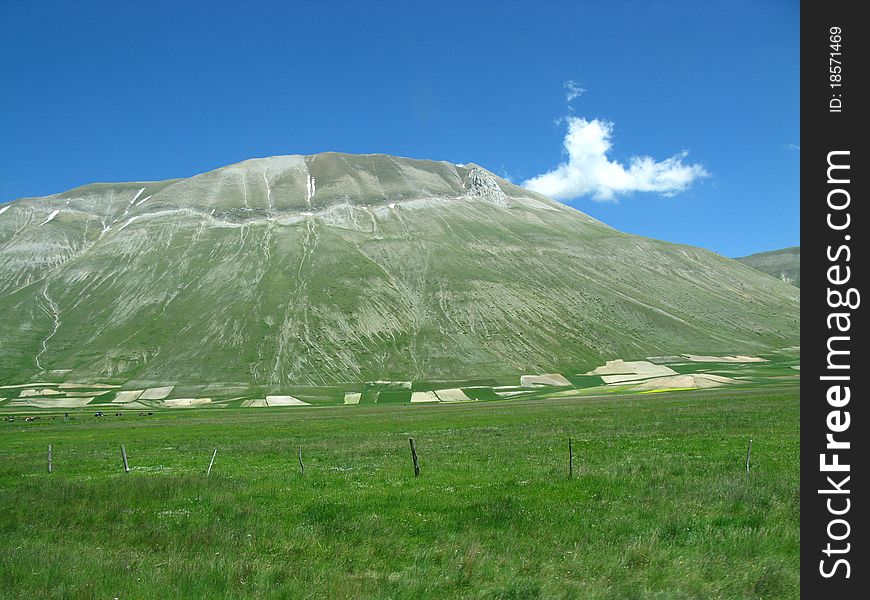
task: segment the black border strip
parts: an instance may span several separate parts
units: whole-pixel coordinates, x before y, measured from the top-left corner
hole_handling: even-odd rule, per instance
[[[804,2],[801,7],[801,171],[802,319],[801,492],[801,593],[808,598],[844,599],[866,597],[869,566],[866,549],[870,541],[866,528],[868,478],[865,466],[868,402],[861,358],[870,354],[861,351],[870,341],[866,336],[862,306],[835,306],[841,298],[857,300],[852,288],[860,294],[867,265],[862,235],[868,228],[866,213],[868,168],[863,113],[869,109],[862,79],[867,78],[866,58],[870,23],[857,17],[861,2]],[[833,464],[835,453],[838,464],[849,465],[848,471],[823,470],[820,459]],[[827,435],[848,446],[828,447]],[[850,354],[830,354],[830,347]],[[848,168],[828,169],[830,162]],[[850,400],[845,402],[845,386],[849,386]],[[830,317],[834,313],[848,316]]]

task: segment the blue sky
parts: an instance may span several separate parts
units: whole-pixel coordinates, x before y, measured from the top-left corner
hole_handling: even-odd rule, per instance
[[[629,168],[632,156],[648,156],[659,163],[688,150],[678,161],[704,172],[671,196],[622,188],[605,201],[592,191],[566,202],[620,229],[651,237],[702,246],[730,256],[799,244],[799,3],[795,1],[697,2],[508,2],[488,3],[412,2],[104,2],[71,3],[0,1],[0,201],[59,192],[88,182],[161,179],[186,176],[256,156],[327,151],[374,152],[479,164],[520,183],[552,170],[567,158],[562,144],[573,117],[589,123],[611,123],[607,162]],[[565,82],[571,80],[586,92],[567,103]],[[568,195],[585,192],[583,186],[568,186]]]

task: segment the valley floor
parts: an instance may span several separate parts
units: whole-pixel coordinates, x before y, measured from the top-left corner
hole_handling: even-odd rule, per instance
[[[587,598],[798,598],[799,589],[799,388],[785,382],[753,389],[718,389],[604,397],[570,397],[432,405],[360,405],[351,409],[319,407],[168,411],[99,419],[87,414],[0,423],[0,598]],[[421,462],[421,477],[414,479],[408,439],[414,437]],[[574,447],[574,478],[567,478],[567,438]],[[748,439],[752,439],[751,472],[747,478],[744,466]],[[124,443],[132,472],[122,471],[120,445]],[[46,473],[46,450],[52,444],[53,474]],[[297,453],[300,445],[306,472],[300,476]],[[218,451],[210,477],[205,475],[215,447]]]

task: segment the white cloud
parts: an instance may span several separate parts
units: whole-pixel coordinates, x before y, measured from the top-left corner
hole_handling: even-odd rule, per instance
[[[791,143],[783,145],[784,149],[789,150],[795,150],[799,151],[800,149],[800,145],[792,143]]]
[[[583,95],[587,90],[584,88],[580,87],[577,83],[572,80],[568,80],[563,83],[563,87],[565,88],[566,92],[566,102],[570,102],[575,99]]]
[[[710,175],[700,164],[687,164],[683,162],[688,153],[684,151],[659,162],[648,156],[636,156],[631,158],[627,166],[612,160],[607,155],[612,146],[613,123],[596,119],[588,120],[570,115],[566,120],[569,128],[562,144],[568,159],[551,170],[525,181],[522,185],[529,189],[560,200],[570,200],[586,195],[592,195],[593,199],[605,201],[614,200],[616,196],[638,192],[656,192],[666,196],[672,196],[689,188],[695,180]]]

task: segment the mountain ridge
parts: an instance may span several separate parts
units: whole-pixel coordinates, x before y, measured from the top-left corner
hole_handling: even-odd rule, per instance
[[[785,282],[800,288],[800,245],[781,249],[761,252],[735,259],[758,270],[769,274]]]
[[[792,344],[799,339],[799,292],[744,266],[705,250],[624,234],[577,210],[513,184],[476,165],[372,155],[325,153],[250,159],[187,178],[158,181],[90,184],[53,196],[12,201],[0,219],[0,369],[0,381],[27,380],[55,370],[72,379],[122,378],[155,381],[250,381],[266,385],[302,384],[323,385],[352,381],[503,376],[560,369],[582,373],[605,359],[681,352],[748,353]]]

